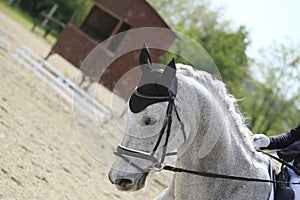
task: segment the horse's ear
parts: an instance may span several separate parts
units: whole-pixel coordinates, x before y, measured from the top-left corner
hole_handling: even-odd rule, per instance
[[[170,67],[174,69],[175,71],[176,69],[176,65],[175,60],[173,57],[172,59],[168,65]]]
[[[176,74],[176,68],[175,59],[173,58],[167,66],[164,71],[162,75],[162,80],[167,80],[172,81]]]
[[[144,46],[141,52],[140,57],[140,64],[143,75],[146,72],[150,72],[152,69],[152,63],[150,55],[147,44],[144,44]]]

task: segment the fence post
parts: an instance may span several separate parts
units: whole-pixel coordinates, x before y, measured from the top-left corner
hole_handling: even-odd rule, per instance
[[[56,4],[53,5],[53,6],[43,21],[41,25],[42,28],[44,28],[47,24],[49,20],[53,15],[56,10],[57,10],[58,6],[57,2]]]

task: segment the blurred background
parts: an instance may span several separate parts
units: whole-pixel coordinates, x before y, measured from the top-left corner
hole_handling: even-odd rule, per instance
[[[202,0],[146,0],[154,8],[172,29],[185,34],[192,38],[203,46],[213,59],[221,73],[223,80],[226,84],[229,91],[238,99],[241,111],[247,119],[247,124],[254,133],[265,133],[269,135],[278,134],[293,127],[300,122],[300,77],[300,31],[297,22],[300,13],[296,10],[300,5],[296,0],[279,1],[216,0],[212,1]],[[61,0],[0,0],[1,9],[19,21],[43,35],[49,41],[54,44],[63,29],[63,25],[68,23],[71,17],[74,24],[79,26],[92,7],[91,1],[75,0],[71,1]],[[53,18],[60,22],[54,23],[50,22],[44,23],[45,15],[52,11]],[[81,9],[75,17],[73,15],[79,5]],[[178,58],[177,62],[186,62]],[[196,57],[198,52],[194,52]]]

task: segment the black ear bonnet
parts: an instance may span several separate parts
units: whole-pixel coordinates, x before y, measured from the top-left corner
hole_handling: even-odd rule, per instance
[[[163,71],[152,69],[152,62],[148,48],[145,44],[140,55],[140,65],[142,73],[141,79],[135,91],[130,98],[129,103],[129,107],[132,112],[135,113],[141,112],[143,110],[148,106],[160,102],[168,101],[172,98],[175,98],[177,92],[177,88],[176,67],[174,58],[166,67]]]

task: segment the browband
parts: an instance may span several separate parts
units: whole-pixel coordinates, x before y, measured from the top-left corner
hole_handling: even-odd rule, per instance
[[[162,97],[158,96],[154,96],[146,95],[142,94],[136,90],[134,91],[136,92],[134,92],[136,96],[147,99],[160,100],[169,101],[167,100],[174,99],[175,97],[175,95],[165,96],[160,96]]]

